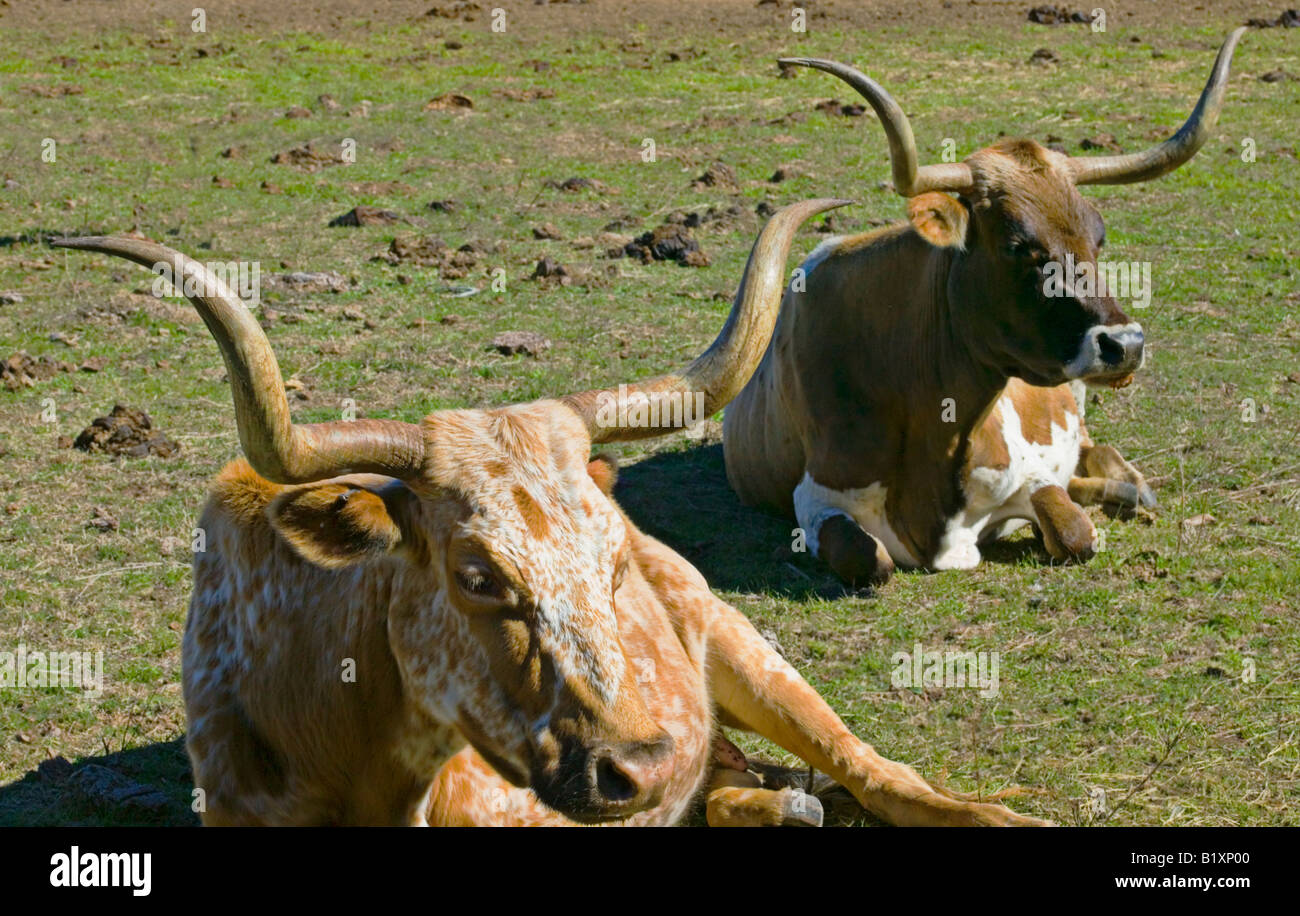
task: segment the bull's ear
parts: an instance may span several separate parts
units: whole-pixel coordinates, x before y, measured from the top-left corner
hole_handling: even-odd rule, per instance
[[[593,457],[587,466],[588,473],[601,491],[607,496],[611,495],[617,480],[618,473],[617,458],[604,452]]]
[[[326,481],[290,488],[276,496],[266,510],[273,527],[307,561],[326,568],[339,568],[381,557],[393,551],[402,543],[407,500],[400,498],[408,492],[403,485],[395,483],[373,491],[346,481]]]
[[[968,214],[966,208],[955,198],[948,194],[940,192],[928,192],[911,198],[908,202],[908,213],[909,219],[920,235],[937,247],[963,247],[968,224]]]

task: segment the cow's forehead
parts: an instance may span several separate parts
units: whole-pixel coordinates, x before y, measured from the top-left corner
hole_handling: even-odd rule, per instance
[[[523,565],[532,565],[529,558],[548,554],[553,562],[565,554],[570,562],[591,559],[621,542],[623,531],[617,513],[601,495],[586,470],[591,444],[584,424],[569,408],[551,400],[484,411],[449,411],[432,414],[423,421],[431,457],[425,481],[438,491],[455,494],[471,511],[463,526]]]
[[[981,150],[964,160],[971,168],[974,185],[971,195],[975,200],[990,203],[1007,223],[1032,235],[1061,234],[1069,235],[1084,234],[1097,217],[1075,186],[1069,173],[1066,156],[1028,139],[1010,139]]]

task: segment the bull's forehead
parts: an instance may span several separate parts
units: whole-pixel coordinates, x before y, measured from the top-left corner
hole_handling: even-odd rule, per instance
[[[442,492],[455,494],[470,511],[460,523],[462,529],[484,542],[500,559],[516,567],[537,597],[557,599],[589,585],[588,577],[606,575],[625,536],[623,520],[599,491],[587,472],[590,442],[584,423],[568,408],[552,400],[491,410],[439,412],[424,420],[433,459],[426,478]]]
[[[1068,169],[1068,157],[1028,139],[1008,139],[979,151],[966,159],[974,180],[969,196],[977,209],[989,206],[1008,231],[1016,231],[1045,242],[1071,247],[1091,236],[1099,217],[1077,190]]]

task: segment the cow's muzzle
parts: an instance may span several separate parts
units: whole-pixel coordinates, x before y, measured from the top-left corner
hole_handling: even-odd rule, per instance
[[[1078,352],[1066,367],[1065,371],[1067,378],[1092,382],[1105,383],[1127,376],[1141,367],[1144,357],[1144,337],[1141,325],[1134,321],[1124,325],[1100,325],[1090,328],[1081,342]]]
[[[574,820],[589,823],[618,819],[655,807],[662,801],[666,784],[673,774],[674,740],[665,731],[648,740],[614,743],[601,743],[590,747],[574,746],[567,748],[553,777],[534,781],[534,791],[543,802]]]

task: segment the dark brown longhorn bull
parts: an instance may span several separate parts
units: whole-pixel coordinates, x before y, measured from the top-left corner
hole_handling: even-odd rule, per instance
[[[744,501],[795,516],[812,548],[846,581],[884,581],[897,565],[938,569],[972,567],[980,561],[979,544],[1032,521],[1055,560],[1086,560],[1097,548],[1097,532],[1080,505],[1100,503],[1119,512],[1156,503],[1143,477],[1111,447],[1094,445],[1083,424],[1083,384],[1125,385],[1143,362],[1144,334],[1103,281],[1081,282],[1096,273],[1105,229],[1098,211],[1077,191],[1080,185],[1130,183],[1155,179],[1188,161],[1209,137],[1221,107],[1239,28],[1226,39],[1194,111],[1173,137],[1142,153],[1072,158],[1025,139],[1005,139],[958,162],[920,166],[909,121],[896,101],[873,80],[845,64],[802,58],[781,61],[828,71],[862,93],[879,117],[888,138],[895,190],[908,199],[909,221],[866,234],[825,241],[803,265],[804,283],[787,291],[773,340],[753,378],[725,413],[724,442],[728,479]]]

